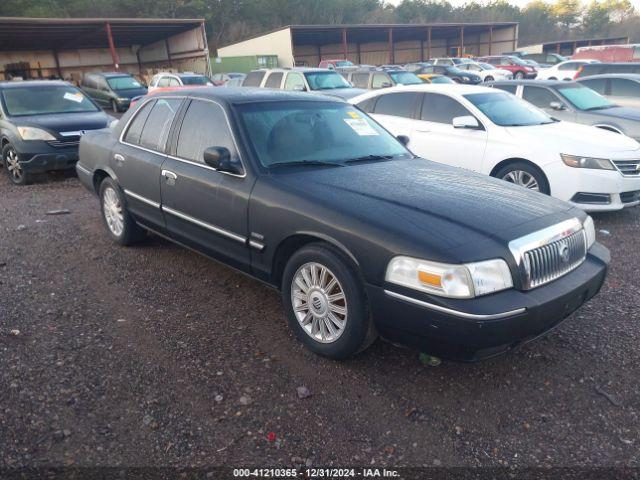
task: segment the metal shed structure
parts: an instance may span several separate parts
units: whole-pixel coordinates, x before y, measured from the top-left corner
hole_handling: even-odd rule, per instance
[[[555,41],[529,45],[521,47],[517,50],[529,53],[557,53],[566,56],[571,56],[577,48],[587,46],[604,45],[629,44],[629,37],[609,37],[607,38],[595,38]]]
[[[278,55],[280,67],[291,67],[295,65],[317,66],[322,58],[347,58],[355,63],[377,65],[389,63],[407,63],[443,56],[479,55],[500,54],[517,48],[518,22],[497,22],[490,23],[385,24],[341,25],[293,25],[218,49],[218,56],[222,58],[250,55]]]
[[[203,19],[177,19],[75,18],[26,18],[0,17],[0,79],[11,77],[34,78],[62,78],[77,82],[86,71],[117,70],[144,76],[146,70],[161,69],[189,70],[207,74],[210,70],[209,55]]]

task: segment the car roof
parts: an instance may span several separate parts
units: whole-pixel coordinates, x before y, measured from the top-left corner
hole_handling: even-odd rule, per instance
[[[127,72],[90,72],[90,74],[94,75],[98,75],[102,76],[106,78],[116,77],[127,76],[131,76],[133,75]]]
[[[405,85],[393,87],[370,91],[361,96],[374,96],[381,93],[408,92],[423,92],[446,93],[453,93],[461,95],[476,93],[496,93],[495,89],[488,87],[473,85],[453,84],[425,84]]]
[[[65,81],[59,80],[22,80],[20,81],[0,81],[0,88],[4,89],[19,88],[28,87],[37,88],[45,86],[64,86],[68,87],[73,85]]]
[[[291,68],[282,68],[260,69],[252,70],[252,72],[263,72],[267,73],[280,72],[303,72],[301,73],[308,72],[334,72],[335,70],[328,69],[324,68],[308,67],[295,67]]]
[[[578,81],[581,80],[595,79],[612,78],[629,79],[633,80],[640,81],[640,74],[634,73],[603,73],[605,74],[590,75],[577,79]]]
[[[521,79],[523,80],[510,80],[496,81],[490,82],[491,84],[510,85],[508,84],[519,85],[542,86],[550,87],[554,87],[573,84],[577,83],[573,81],[553,80]]]
[[[201,87],[197,88],[187,88],[179,91],[179,95],[209,100],[213,100],[221,104],[228,106],[234,104],[240,104],[265,101],[327,101],[343,103],[339,98],[324,95],[306,92],[300,92],[271,89],[248,87],[230,87],[226,88],[206,87]],[[165,92],[167,93],[154,94],[153,98],[176,96],[176,92]]]

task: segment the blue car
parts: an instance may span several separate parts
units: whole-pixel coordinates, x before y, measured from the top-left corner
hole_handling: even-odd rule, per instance
[[[86,131],[107,128],[115,119],[107,114],[92,100],[80,90],[67,82],[59,81],[22,81],[20,82],[0,82],[0,144],[3,164],[10,179],[14,184],[23,185],[29,182],[32,174],[55,170],[70,169],[74,167],[78,159],[78,149],[80,138]]]

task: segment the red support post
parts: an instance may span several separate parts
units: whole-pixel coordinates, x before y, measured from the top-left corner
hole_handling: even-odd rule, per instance
[[[110,23],[108,21],[106,24],[106,29],[109,47],[111,54],[113,62],[114,67],[116,71],[119,70],[119,58],[115,46]]]

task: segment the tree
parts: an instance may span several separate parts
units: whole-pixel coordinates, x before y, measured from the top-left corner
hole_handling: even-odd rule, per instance
[[[579,20],[581,12],[581,6],[579,0],[558,0],[551,8],[554,15],[560,24],[567,28],[576,25]]]

